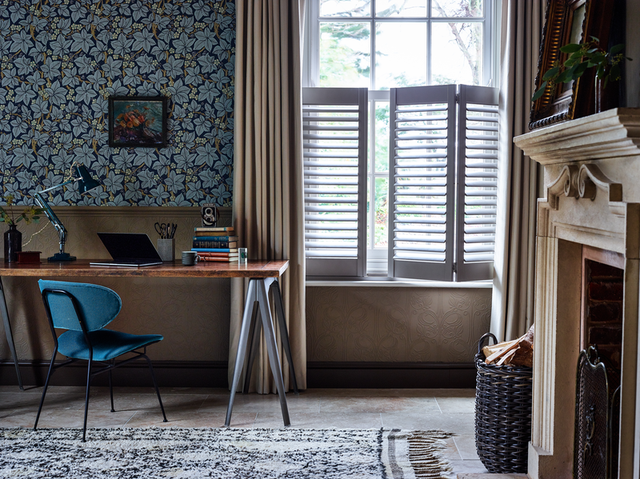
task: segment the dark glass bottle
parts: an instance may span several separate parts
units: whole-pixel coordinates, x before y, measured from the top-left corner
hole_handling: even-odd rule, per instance
[[[4,262],[16,262],[18,258],[17,257],[17,253],[21,251],[22,237],[22,233],[17,230],[17,226],[15,224],[9,225],[9,229],[4,234]]]

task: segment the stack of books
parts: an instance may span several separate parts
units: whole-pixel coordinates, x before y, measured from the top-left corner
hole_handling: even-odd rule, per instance
[[[238,262],[238,240],[233,227],[196,227],[194,231],[192,251],[196,251],[201,261],[234,262]]]

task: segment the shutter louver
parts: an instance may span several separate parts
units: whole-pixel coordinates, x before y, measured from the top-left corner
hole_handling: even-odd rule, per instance
[[[366,185],[367,89],[305,88],[303,92],[303,140],[305,219],[305,249],[308,277],[363,276],[366,268],[366,190],[360,185]]]
[[[396,277],[441,280],[452,280],[454,211],[453,204],[455,185],[454,168],[455,146],[455,85],[391,89],[390,126],[390,150],[389,209],[390,227],[389,250],[389,276]]]
[[[459,95],[458,150],[458,189],[457,202],[458,206],[457,229],[457,280],[462,281],[489,279],[493,278],[493,263],[495,240],[497,197],[498,153],[498,92],[495,88],[461,85]]]

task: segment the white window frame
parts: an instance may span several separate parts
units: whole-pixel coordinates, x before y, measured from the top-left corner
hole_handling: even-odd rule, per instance
[[[375,17],[375,0],[371,0],[372,17],[351,17],[343,20],[351,22],[370,22],[373,33],[375,22],[421,22],[427,24],[427,52],[431,52],[431,27],[434,23],[461,22],[483,23],[482,84],[495,87],[499,69],[498,63],[499,47],[499,16],[501,0],[487,0],[483,1],[484,13],[483,17],[474,18],[448,17],[413,18],[391,17]],[[389,248],[377,248],[373,246],[375,239],[374,231],[370,227],[375,215],[375,178],[388,176],[389,172],[376,172],[374,167],[375,159],[375,121],[369,121],[368,147],[371,154],[368,159],[367,182],[371,187],[368,192],[368,201],[371,206],[366,218],[366,230],[371,230],[366,255],[366,273],[362,276],[394,276],[388,268],[389,261],[388,256]],[[319,38],[321,21],[341,21],[339,17],[320,17],[320,2],[315,0],[308,3],[304,33],[305,39],[305,48],[303,58],[303,87],[318,87],[320,47]],[[375,47],[376,35],[372,34],[370,38],[372,55],[370,80],[368,117],[375,120],[375,102],[390,102],[390,90],[372,90],[375,77]],[[431,60],[427,64],[427,79],[431,83]],[[427,11],[431,12],[431,0],[427,0]],[[308,278],[314,278],[314,274],[308,274]],[[478,277],[485,277],[484,273]]]
[[[343,21],[356,22],[371,22],[371,31],[375,31],[373,27],[374,22],[427,22],[427,52],[431,52],[431,24],[436,23],[447,23],[453,21],[460,22],[483,23],[483,43],[482,64],[491,66],[483,69],[481,84],[485,86],[498,86],[497,81],[499,70],[497,59],[499,54],[499,13],[502,0],[483,0],[484,13],[483,17],[472,18],[448,17],[431,17],[426,20],[402,17],[349,17]],[[320,17],[320,0],[313,0],[308,3],[305,19],[303,69],[303,87],[318,87],[320,52],[319,47],[320,21],[342,21],[337,17]],[[372,100],[379,92],[386,95],[388,101],[388,90],[374,90],[375,66],[375,61],[372,61],[369,91],[369,96]],[[431,63],[430,60],[427,64],[427,84],[431,84]],[[375,35],[371,35],[370,44],[370,51],[375,53]],[[376,0],[372,0],[372,12],[375,12]],[[427,0],[427,11],[431,10],[431,0]]]

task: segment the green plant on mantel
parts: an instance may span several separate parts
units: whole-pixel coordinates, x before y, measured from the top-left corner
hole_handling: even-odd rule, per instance
[[[32,222],[38,222],[43,211],[41,208],[32,205],[25,207],[21,213],[16,216],[16,212],[14,210],[14,199],[13,195],[8,195],[4,197],[6,204],[6,210],[5,207],[0,206],[0,222],[3,222],[10,226],[14,225],[23,220],[28,224]]]
[[[619,44],[612,47],[608,52],[599,46],[599,39],[592,36],[590,41],[581,44],[569,43],[560,48],[561,52],[568,54],[568,58],[561,64],[557,61],[542,77],[543,82],[533,96],[531,101],[535,101],[542,97],[547,86],[553,86],[559,83],[568,83],[581,77],[587,69],[594,68],[596,77],[602,81],[605,89],[609,81],[618,81],[621,77],[621,67],[620,63],[624,60],[632,60],[623,54],[624,44]]]

